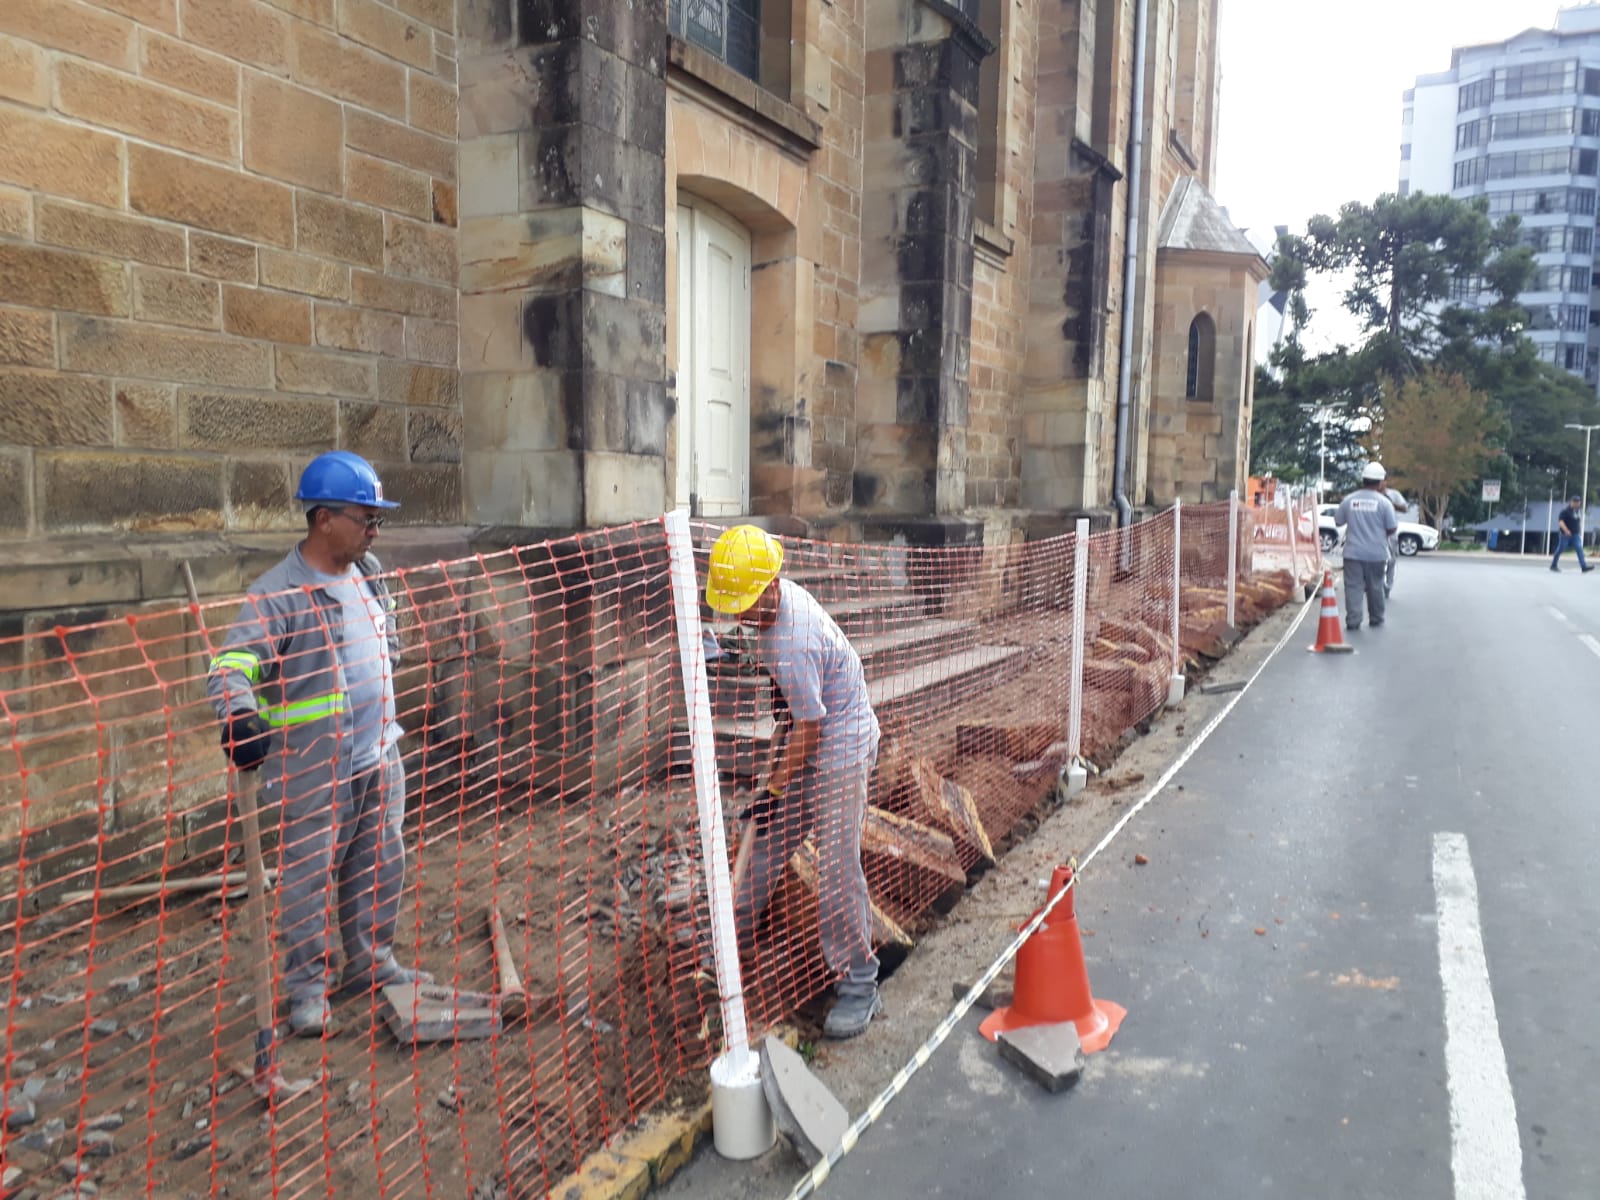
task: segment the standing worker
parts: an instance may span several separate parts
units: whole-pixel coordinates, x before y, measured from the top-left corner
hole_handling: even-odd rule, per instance
[[[1549,569],[1553,572],[1560,572],[1559,561],[1563,553],[1569,548],[1575,549],[1578,561],[1582,572],[1586,573],[1595,568],[1586,563],[1582,541],[1582,515],[1580,508],[1582,502],[1580,497],[1574,496],[1569,498],[1568,506],[1561,511],[1558,520],[1561,530],[1556,550]]]
[[[711,552],[706,595],[709,606],[758,631],[756,657],[781,692],[794,722],[785,751],[771,772],[764,797],[751,809],[753,843],[747,869],[738,886],[734,906],[740,942],[747,942],[776,889],[787,862],[813,832],[819,861],[819,920],[822,951],[829,968],[838,975],[837,1002],[826,1017],[824,1032],[830,1038],[851,1038],[863,1032],[882,1007],[877,985],[878,963],[871,944],[870,900],[860,854],[870,775],[878,750],[879,726],[870,704],[861,659],[833,619],[803,587],[779,576],[784,558],[781,543],[759,528],[745,524],[725,531]]]
[[[1393,594],[1398,558],[1400,554],[1398,532],[1389,535],[1387,540],[1388,556],[1386,567],[1384,590],[1386,599]],[[1408,506],[1402,493],[1392,487],[1386,487],[1383,492],[1394,508],[1398,522],[1399,515],[1407,510]]]
[[[1395,510],[1382,489],[1386,473],[1380,462],[1367,463],[1362,474],[1362,487],[1344,499],[1335,515],[1336,525],[1348,528],[1343,560],[1346,610],[1346,628],[1353,631],[1360,628],[1365,608],[1370,607],[1372,628],[1380,627],[1384,624],[1386,599],[1384,585],[1388,559],[1388,539],[1397,533],[1398,524]]]
[[[336,450],[313,459],[301,476],[296,498],[304,507],[308,534],[288,556],[254,582],[211,667],[207,688],[222,725],[222,745],[238,771],[264,770],[263,797],[282,806],[278,889],[290,1026],[297,1035],[313,1037],[330,1032],[331,924],[335,902],[344,955],[343,988],[373,990],[392,983],[432,982],[427,973],[403,966],[394,957],[393,944],[404,873],[402,831],[406,789],[395,717],[393,666],[399,650],[392,598],[370,549],[391,503],[372,465],[356,454]]]

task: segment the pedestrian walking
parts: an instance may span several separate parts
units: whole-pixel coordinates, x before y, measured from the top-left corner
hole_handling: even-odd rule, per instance
[[[1374,460],[1363,469],[1361,488],[1344,499],[1335,515],[1336,525],[1347,528],[1343,563],[1347,630],[1360,629],[1365,611],[1370,610],[1372,628],[1384,625],[1386,606],[1385,581],[1391,536],[1397,533],[1398,523],[1394,508],[1384,492],[1385,468]]]
[[[1557,547],[1549,568],[1553,572],[1560,573],[1559,563],[1563,553],[1570,548],[1574,549],[1582,572],[1586,573],[1593,569],[1586,561],[1583,547],[1581,497],[1573,496],[1559,515],[1558,521],[1560,528]]]
[[[763,796],[750,810],[752,844],[746,869],[738,883],[734,908],[740,943],[747,944],[771,901],[789,859],[813,834],[818,857],[820,940],[825,961],[837,977],[837,1001],[824,1021],[825,1036],[845,1039],[862,1033],[881,1009],[877,983],[879,964],[871,944],[870,900],[859,854],[871,773],[881,733],[867,691],[861,659],[835,621],[803,586],[780,576],[783,560],[782,544],[757,526],[742,525],[723,532],[712,549],[705,599],[712,608],[757,631],[756,660],[773,678],[793,722],[786,748],[772,770]]]
[[[392,670],[399,650],[393,601],[371,547],[393,502],[385,499],[378,475],[365,458],[343,451],[322,454],[305,467],[296,495],[305,512],[307,535],[286,557],[254,582],[211,667],[206,686],[222,726],[222,745],[238,771],[261,771],[267,810],[281,809],[278,940],[284,950],[283,987],[290,1002],[289,1025],[301,1037],[332,1033],[330,999],[334,913],[343,954],[343,988],[371,990],[393,983],[431,982],[431,975],[398,963],[393,949],[404,871],[405,780],[398,745]]]

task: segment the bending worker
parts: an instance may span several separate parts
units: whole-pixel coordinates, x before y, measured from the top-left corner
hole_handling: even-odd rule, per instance
[[[735,897],[735,916],[741,943],[746,943],[770,902],[787,863],[809,834],[814,835],[819,865],[819,918],[822,955],[837,976],[837,1002],[826,1017],[825,1035],[847,1039],[863,1032],[881,1008],[877,985],[878,962],[871,945],[870,900],[859,853],[871,771],[877,755],[880,728],[871,707],[860,658],[834,620],[802,586],[778,576],[784,559],[781,543],[761,529],[744,524],[722,533],[711,552],[706,597],[710,607],[758,631],[756,657],[780,690],[794,722],[786,748],[768,780],[765,798],[751,809],[753,848]]]
[[[1394,507],[1384,493],[1385,468],[1376,461],[1367,464],[1362,473],[1362,486],[1343,500],[1335,515],[1336,525],[1348,528],[1343,560],[1347,630],[1360,629],[1365,608],[1370,608],[1372,628],[1383,626],[1386,610],[1385,573],[1389,554],[1388,539],[1397,532],[1398,523]]]
[[[223,726],[221,743],[238,771],[264,770],[262,801],[282,808],[279,887],[280,930],[285,956],[282,985],[290,1000],[289,1026],[300,1036],[330,1033],[331,921],[336,902],[345,989],[375,989],[392,983],[431,982],[431,975],[400,965],[392,951],[405,866],[401,832],[406,792],[395,717],[393,665],[399,651],[393,602],[370,548],[393,502],[385,500],[377,473],[366,460],[350,452],[330,452],[313,459],[301,476],[296,498],[304,506],[307,536],[288,556],[254,582],[211,667],[207,689]]]

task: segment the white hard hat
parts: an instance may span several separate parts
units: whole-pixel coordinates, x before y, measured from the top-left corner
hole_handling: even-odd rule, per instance
[[[1368,463],[1363,470],[1361,479],[1365,482],[1382,482],[1386,477],[1386,471],[1381,463],[1374,461]]]

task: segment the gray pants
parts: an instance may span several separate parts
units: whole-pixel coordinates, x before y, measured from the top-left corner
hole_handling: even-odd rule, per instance
[[[1347,627],[1356,628],[1362,623],[1365,610],[1370,607],[1372,624],[1380,623],[1385,619],[1386,601],[1384,590],[1386,562],[1369,562],[1347,559],[1343,562]]]
[[[405,868],[402,826],[405,803],[405,780],[398,747],[389,747],[376,767],[335,786],[331,808],[324,788],[284,799],[279,884],[279,938],[286,951],[282,986],[292,1002],[327,994],[331,981],[331,949],[334,897],[347,974],[369,971],[374,964],[391,958]]]
[[[1391,592],[1394,585],[1399,552],[1398,536],[1393,536],[1388,539],[1388,546],[1389,554],[1386,565],[1385,578],[1385,586]]]
[[[792,782],[784,800],[763,832],[757,833],[746,872],[735,900],[735,915],[740,943],[747,946],[756,925],[770,903],[789,860],[809,835],[814,835],[819,867],[819,928],[823,956],[830,969],[840,976],[838,995],[868,994],[875,988],[879,964],[872,949],[870,902],[860,854],[872,760],[844,764],[809,765]]]

